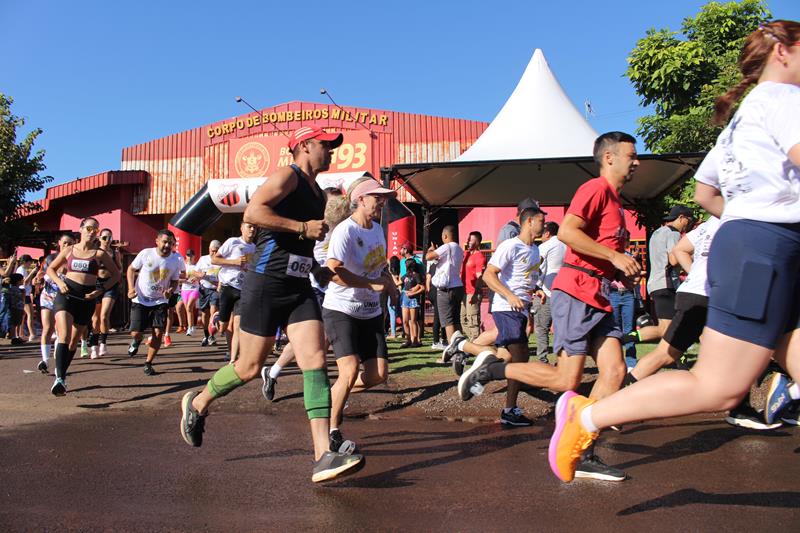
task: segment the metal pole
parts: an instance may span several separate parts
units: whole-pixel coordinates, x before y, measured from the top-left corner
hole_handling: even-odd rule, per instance
[[[382,209],[381,220],[381,224],[387,245],[388,245],[389,241],[388,234],[388,208],[385,203]],[[384,167],[380,169],[381,180],[384,188],[390,188],[391,174],[391,168]]]
[[[422,208],[423,216],[423,241],[422,245],[423,257],[427,252],[429,246],[430,236],[430,231],[429,227],[430,221],[430,209],[427,204],[423,204]]]

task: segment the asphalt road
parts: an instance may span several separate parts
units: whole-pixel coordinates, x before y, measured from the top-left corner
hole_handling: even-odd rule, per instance
[[[302,404],[300,377],[292,374],[279,382],[282,401],[269,404],[261,398],[259,383],[251,383],[218,402],[207,422],[205,444],[197,450],[186,445],[178,434],[179,400],[184,391],[200,386],[223,361],[223,352],[211,348],[202,350],[184,338],[158,360],[159,375],[149,378],[142,374],[141,359],[113,356],[98,360],[76,359],[68,383],[71,392],[63,399],[48,394],[52,378],[29,370],[35,367],[37,346],[14,349],[3,343],[0,354],[0,531],[375,531],[589,531],[650,530],[796,531],[800,516],[800,431],[790,427],[762,433],[728,427],[718,414],[626,426],[621,433],[604,433],[597,450],[606,462],[623,469],[631,476],[623,484],[581,480],[565,485],[554,478],[547,467],[546,451],[553,420],[542,418],[532,428],[507,430],[490,421],[474,424],[425,419],[402,410],[371,417],[359,396],[354,397],[344,427],[345,435],[356,440],[367,459],[364,469],[342,480],[323,485],[311,484],[311,445]],[[112,353],[123,354],[124,337],[113,337]]]

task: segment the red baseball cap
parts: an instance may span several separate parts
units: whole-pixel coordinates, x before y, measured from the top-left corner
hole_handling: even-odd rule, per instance
[[[318,127],[313,127],[305,126],[299,128],[293,132],[289,139],[288,145],[290,150],[292,150],[301,142],[310,139],[317,139],[321,141],[325,141],[330,142],[332,148],[337,148],[343,143],[343,135],[340,133],[327,133]]]

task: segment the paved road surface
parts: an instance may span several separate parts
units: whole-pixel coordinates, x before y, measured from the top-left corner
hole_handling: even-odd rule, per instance
[[[782,428],[766,434],[729,428],[718,415],[631,425],[621,433],[607,433],[598,449],[604,460],[627,471],[631,479],[619,484],[580,480],[568,485],[558,482],[547,468],[546,451],[552,420],[540,419],[533,428],[505,430],[495,423],[472,424],[419,419],[394,412],[387,418],[362,416],[355,396],[345,435],[356,439],[368,459],[365,468],[346,479],[322,486],[310,483],[310,448],[298,377],[282,379],[280,392],[289,398],[271,405],[263,401],[256,382],[221,400],[208,421],[205,444],[200,450],[188,447],[179,437],[177,404],[183,391],[201,385],[222,361],[220,350],[196,350],[183,341],[160,360],[158,377],[146,378],[141,372],[141,358],[111,357],[99,361],[75,360],[67,398],[52,398],[48,392],[52,377],[22,372],[35,366],[34,348],[13,351],[3,344],[0,354],[0,530],[117,531],[349,531],[372,530],[417,531],[588,531],[651,530],[796,531],[800,516],[800,430]],[[114,353],[123,353],[123,339],[115,338]]]

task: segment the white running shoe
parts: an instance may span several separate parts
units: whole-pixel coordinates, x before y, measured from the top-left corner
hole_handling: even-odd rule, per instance
[[[99,357],[97,351],[97,346],[93,345],[90,348],[90,359],[96,359]]]
[[[195,329],[193,326],[191,326],[187,328],[186,335],[190,337],[193,336]]]
[[[105,343],[100,343],[99,345],[98,356],[101,357],[107,355],[107,347]]]

